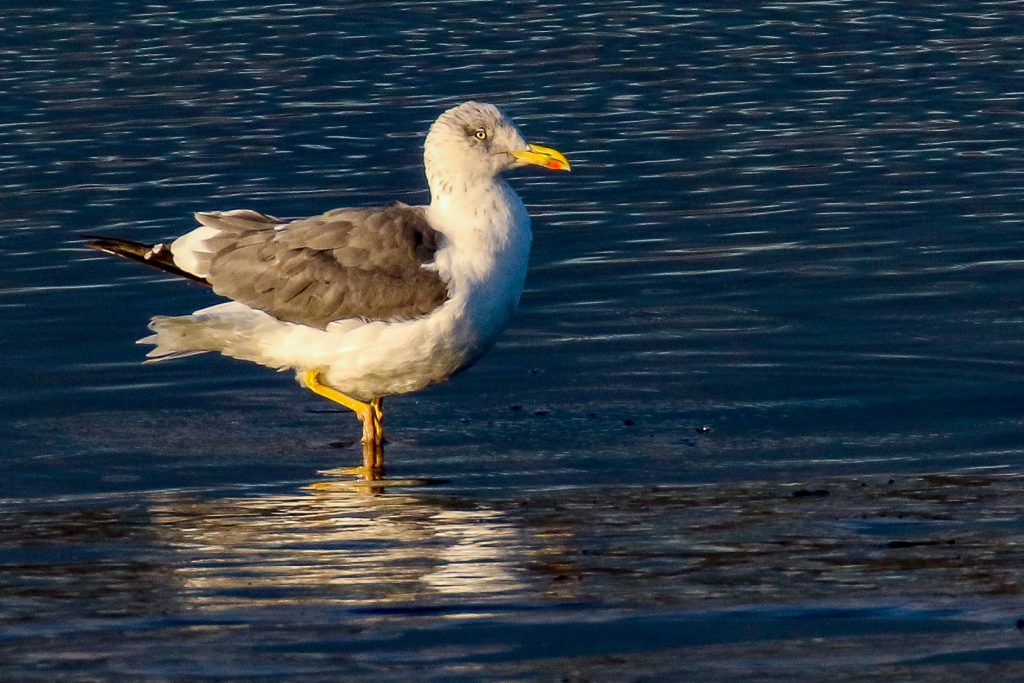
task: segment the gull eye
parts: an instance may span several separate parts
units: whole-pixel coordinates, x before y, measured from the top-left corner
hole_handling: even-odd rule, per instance
[[[488,136],[486,130],[482,128],[478,128],[473,134],[475,138],[482,141],[487,139]]]

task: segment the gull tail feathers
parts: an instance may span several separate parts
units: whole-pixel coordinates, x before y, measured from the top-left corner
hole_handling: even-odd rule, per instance
[[[137,343],[155,346],[147,354],[147,364],[211,352],[217,352],[230,357],[261,362],[269,366],[284,367],[268,359],[264,349],[253,332],[263,327],[272,328],[280,324],[262,312],[252,310],[237,302],[225,302],[185,316],[156,316],[150,320],[149,328],[154,334],[141,339]]]
[[[210,286],[205,279],[180,268],[175,262],[171,251],[167,246],[162,244],[150,245],[125,239],[93,235],[83,235],[90,241],[85,244],[86,247],[134,261],[204,285]]]
[[[147,353],[147,363],[153,363],[196,355],[209,352],[220,351],[226,341],[223,337],[195,320],[190,316],[155,316],[148,326],[155,333],[137,341],[138,344],[147,344],[155,347]]]

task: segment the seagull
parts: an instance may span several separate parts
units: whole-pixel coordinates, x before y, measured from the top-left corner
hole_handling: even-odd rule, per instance
[[[424,168],[430,191],[430,205],[335,209],[314,217],[288,221],[248,209],[196,213],[199,226],[168,243],[145,244],[121,238],[89,235],[85,246],[142,263],[206,286],[228,300],[181,316],[154,316],[148,326],[153,333],[137,343],[154,345],[147,355],[152,363],[211,351],[276,369],[294,371],[299,384],[355,413],[362,424],[363,466],[341,470],[370,481],[383,476],[383,397],[418,391],[466,369],[493,345],[518,303],[524,283],[531,240],[530,217],[521,199],[501,176],[503,172],[528,165],[569,172],[570,162],[557,150],[527,142],[513,122],[494,105],[470,101],[446,110],[431,126],[424,142]]]

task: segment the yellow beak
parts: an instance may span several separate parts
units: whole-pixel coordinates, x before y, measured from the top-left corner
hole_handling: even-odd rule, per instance
[[[541,166],[551,170],[556,170],[569,171],[571,167],[566,157],[561,153],[554,149],[538,145],[530,144],[528,151],[514,151],[509,153],[516,158],[526,164]]]

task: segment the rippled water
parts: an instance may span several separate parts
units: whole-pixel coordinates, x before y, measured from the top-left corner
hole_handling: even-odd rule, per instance
[[[7,4],[0,15],[0,470],[0,656],[10,677],[282,676],[321,679],[785,679],[807,674],[886,680],[1021,674],[1021,483],[1024,170],[1024,21],[1017,3],[778,2],[729,10],[655,2],[371,3],[255,6],[213,0],[185,5],[124,3]],[[361,495],[316,471],[356,460],[357,423],[272,371],[215,357],[144,367],[136,340],[151,315],[187,312],[214,301],[207,292],[83,251],[80,234],[103,231],[155,242],[189,229],[193,211],[245,207],[296,217],[346,205],[427,201],[419,158],[424,130],[444,107],[474,97],[507,109],[529,138],[567,152],[573,174],[521,173],[513,181],[534,215],[535,247],[521,310],[499,345],[478,366],[444,386],[390,401],[388,462],[396,475],[446,480],[435,487]]]

